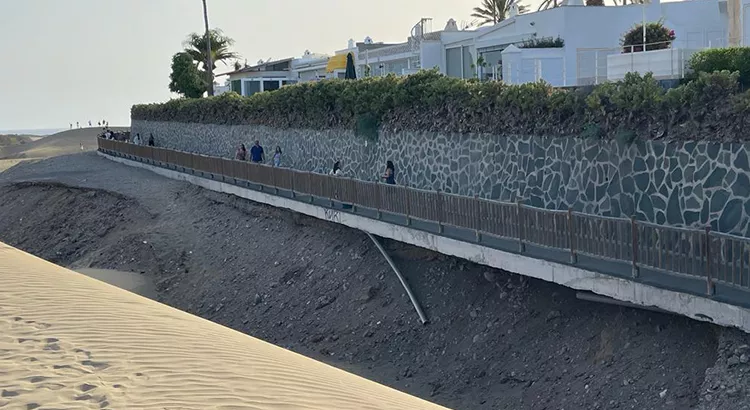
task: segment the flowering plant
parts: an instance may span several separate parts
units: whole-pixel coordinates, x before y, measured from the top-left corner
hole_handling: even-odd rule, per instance
[[[676,38],[674,30],[666,28],[661,21],[651,23],[646,23],[646,31],[645,51],[656,50],[670,48],[673,42]],[[621,44],[623,47],[623,53],[638,52],[644,51],[643,24],[639,24],[634,27],[624,34]]]

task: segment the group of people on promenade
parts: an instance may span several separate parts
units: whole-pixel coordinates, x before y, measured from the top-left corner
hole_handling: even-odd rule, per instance
[[[138,132],[135,136],[131,141],[131,134],[129,131],[125,132],[115,132],[107,128],[105,128],[100,136],[101,138],[120,141],[130,143],[137,145],[142,145],[155,146],[155,140],[153,134],[150,134],[149,138],[145,142]]]
[[[249,151],[244,144],[240,144],[235,153],[235,160],[244,161],[248,160],[254,163],[262,164],[266,162],[265,151],[257,139]],[[381,177],[386,184],[395,185],[395,167],[392,161],[387,160],[385,172]],[[282,159],[282,151],[280,146],[276,146],[271,164],[275,167],[280,167]],[[344,176],[342,165],[340,160],[334,161],[334,163],[329,175],[338,176]]]
[[[136,145],[144,145],[144,142],[139,133],[136,133],[136,135],[133,140],[132,142]],[[155,146],[155,140],[153,134],[150,134],[150,135],[147,141],[146,140],[148,146]]]
[[[257,139],[249,151],[249,160],[254,163],[265,163],[265,152],[259,141]],[[245,144],[241,144],[237,149],[235,156],[235,160],[248,161],[248,151],[246,148]],[[275,167],[281,167],[282,152],[281,148],[277,146],[273,155],[272,164]]]
[[[110,126],[109,125],[108,121],[103,120],[99,122],[97,122],[97,126],[102,127],[108,128]],[[80,129],[81,127],[80,122],[76,121],[75,124],[75,128],[76,128]],[[91,120],[88,121],[88,126],[92,128],[93,124]],[[74,129],[74,125],[73,123],[69,123],[70,129]]]

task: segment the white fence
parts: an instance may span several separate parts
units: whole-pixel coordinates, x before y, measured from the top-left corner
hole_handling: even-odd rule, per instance
[[[514,47],[510,47],[502,53],[502,77],[504,82],[511,84],[521,84],[531,82],[537,82],[542,80],[554,86],[568,86],[566,77],[565,48],[539,48],[521,49]]]
[[[650,72],[658,79],[683,79],[689,70],[688,64],[691,56],[697,51],[708,48],[726,46],[726,38],[707,42],[708,46],[702,46],[700,42],[692,41],[646,44],[646,51],[642,51],[644,47],[640,45],[625,47],[576,49],[577,85],[590,85],[622,79],[629,72],[636,72],[643,74]]]

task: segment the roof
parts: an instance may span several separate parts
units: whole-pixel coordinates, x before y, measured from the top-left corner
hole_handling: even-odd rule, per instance
[[[249,72],[266,71],[261,69],[269,65],[281,64],[282,63],[290,62],[295,58],[288,58],[284,59],[272,61],[269,61],[264,63],[251,66],[244,67],[239,70],[229,72],[219,75],[228,75],[239,74]]]

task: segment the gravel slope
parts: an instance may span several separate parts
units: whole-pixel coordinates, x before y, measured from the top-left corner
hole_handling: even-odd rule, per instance
[[[20,164],[0,174],[0,239],[52,261],[73,267],[114,269],[144,273],[155,280],[163,302],[407,392],[450,407],[465,409],[746,409],[745,379],[747,372],[746,335],[680,317],[579,301],[572,290],[495,270],[398,243],[385,243],[420,299],[431,323],[422,327],[401,286],[380,254],[361,232],[216,193],[117,164],[88,153]]]

